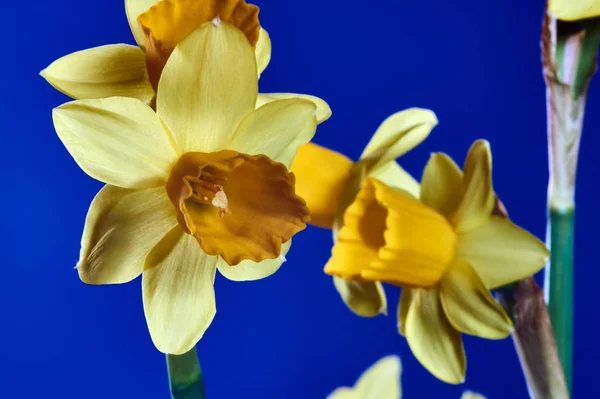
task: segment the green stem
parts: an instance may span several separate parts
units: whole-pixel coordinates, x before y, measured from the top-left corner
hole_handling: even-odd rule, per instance
[[[166,354],[167,365],[171,395],[172,399],[205,399],[206,397],[203,378],[195,347],[186,353],[181,355]]]
[[[546,284],[547,290],[548,308],[557,345],[558,353],[563,369],[568,387],[571,392],[572,372],[573,315],[573,296],[574,274],[573,260],[574,212],[573,208],[564,211],[551,208],[549,217],[550,221],[549,229],[551,257]]]

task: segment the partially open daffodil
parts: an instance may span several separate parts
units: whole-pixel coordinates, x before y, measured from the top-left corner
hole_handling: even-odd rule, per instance
[[[125,5],[129,24],[138,46],[123,44],[106,45],[76,52],[59,59],[40,73],[48,82],[65,94],[76,99],[93,99],[120,96],[137,98],[147,103],[151,103],[155,96],[161,74],[166,63],[176,45],[199,26],[218,17],[223,21],[235,26],[243,32],[254,49],[259,77],[271,60],[271,42],[268,34],[260,25],[258,17],[259,8],[242,0],[126,0]],[[317,107],[317,118],[320,123],[332,115],[329,106],[322,100],[314,96],[286,93],[258,94],[255,105],[257,108],[271,101],[296,97],[304,98],[314,102]]]
[[[347,280],[384,282],[403,287],[398,313],[400,334],[404,334],[415,357],[436,377],[449,383],[461,383],[465,378],[466,363],[461,334],[468,334],[490,339],[500,339],[508,336],[512,328],[510,319],[488,291],[519,280],[538,272],[547,261],[548,251],[542,242],[507,219],[494,214],[497,201],[492,184],[491,155],[487,141],[478,141],[471,148],[464,166],[464,174],[449,157],[441,153],[432,156],[424,171],[419,199],[404,190],[391,187],[377,179],[369,178],[345,213],[343,225],[324,272]]]
[[[306,200],[311,213],[311,223],[318,226],[333,229],[335,240],[339,228],[343,223],[345,211],[354,200],[366,178],[373,177],[385,182],[392,187],[400,186],[418,196],[419,184],[396,163],[396,159],[412,149],[426,138],[437,123],[436,115],[429,110],[413,108],[392,115],[382,123],[364,150],[360,160],[355,163],[343,155],[312,143],[301,146],[290,170],[296,174],[296,186],[298,194]],[[334,284],[346,305],[354,312],[365,317],[372,317],[387,311],[386,297],[381,283],[377,282],[347,280],[334,276]]]
[[[600,0],[548,0],[548,12],[560,20],[569,21],[581,20],[585,19],[600,16]]]
[[[340,387],[330,394],[326,399],[401,399],[402,395],[400,377],[402,369],[400,360],[398,356],[386,356],[375,363],[364,372],[353,387]],[[468,391],[461,396],[461,399],[486,399],[482,396]]]
[[[58,135],[75,160],[87,174],[107,184],[93,201],[86,221],[78,269],[81,279],[90,284],[125,283],[143,273],[143,294],[145,314],[154,343],[161,352],[180,354],[189,350],[201,337],[216,313],[213,284],[216,269],[232,280],[251,280],[265,277],[278,270],[293,235],[304,228],[309,214],[304,201],[294,193],[294,176],[287,171],[298,147],[312,139],[317,125],[315,103],[301,99],[276,100],[254,110],[257,94],[257,72],[253,49],[243,33],[234,26],[218,19],[199,26],[176,46],[164,69],[158,88],[156,112],[138,99],[119,97],[96,100],[81,100],[68,103],[54,110],[53,119]]]

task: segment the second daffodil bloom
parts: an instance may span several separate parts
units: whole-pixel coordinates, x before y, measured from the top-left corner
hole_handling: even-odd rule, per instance
[[[259,76],[269,64],[271,57],[271,41],[268,33],[259,25],[259,7],[240,0],[126,0],[125,5],[128,21],[137,45],[117,44],[101,46],[73,53],[58,59],[40,73],[46,80],[61,92],[75,99],[90,99],[120,96],[137,98],[147,103],[153,103],[163,69],[176,45],[199,26],[218,17],[223,21],[232,24],[243,32],[254,49]],[[294,97],[301,97],[314,102],[317,107],[317,118],[319,122],[327,120],[331,114],[329,106],[322,100],[314,96],[286,93],[271,93],[257,95],[255,106],[259,107],[267,102]]]
[[[436,377],[448,383],[460,383],[465,379],[466,361],[461,335],[464,333],[490,339],[503,339],[511,333],[511,321],[489,291],[532,275],[543,267],[549,253],[542,242],[507,219],[494,214],[497,201],[492,184],[491,155],[487,141],[478,141],[471,147],[464,166],[464,172],[444,153],[433,154],[424,171],[419,199],[402,189],[394,188],[377,179],[367,179],[358,195],[345,212],[343,226],[340,230],[325,272],[348,280],[383,282],[403,287],[398,312],[399,332],[405,336],[414,355]]]
[[[311,223],[320,227],[333,229],[334,241],[340,228],[343,224],[345,210],[354,200],[366,178],[374,177],[392,186],[399,186],[415,195],[419,193],[419,184],[397,164],[396,159],[411,150],[425,139],[437,124],[437,118],[431,110],[413,108],[391,115],[381,124],[364,150],[358,162],[353,162],[343,155],[313,143],[307,144],[301,147],[291,169],[296,175],[296,185],[299,195],[306,200],[311,213]],[[355,313],[364,317],[372,317],[388,311],[384,290],[380,282],[346,280],[339,277],[334,277],[334,284],[345,304]]]
[[[81,280],[91,284],[111,284],[128,282],[143,273],[143,297],[145,314],[153,341],[161,352],[180,354],[192,348],[210,324],[216,312],[213,283],[216,269],[232,280],[251,280],[266,277],[277,270],[294,234],[304,229],[310,214],[304,201],[295,194],[294,176],[287,171],[299,146],[312,138],[316,129],[316,107],[312,102],[301,99],[276,100],[254,110],[257,94],[257,72],[253,49],[244,34],[234,26],[217,19],[202,25],[178,44],[167,62],[158,86],[156,112],[138,99],[119,97],[96,100],[78,100],[59,107],[52,113],[56,131],[73,158],[87,174],[107,184],[94,199],[86,220],[78,269]]]
[[[569,21],[581,20],[600,16],[600,0],[548,0],[548,12],[560,20]]]

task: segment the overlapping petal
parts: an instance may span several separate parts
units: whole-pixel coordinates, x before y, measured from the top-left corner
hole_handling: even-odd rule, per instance
[[[125,5],[127,18],[132,32],[139,46],[144,47],[144,35],[141,27],[138,22],[138,18],[141,14],[146,12],[151,7],[158,3],[161,0],[125,0]]]
[[[350,310],[356,314],[363,317],[373,317],[387,313],[387,299],[381,282],[363,282],[347,280],[334,276],[333,279],[334,285],[343,301]]]
[[[113,97],[105,99],[79,100],[62,105],[53,111],[53,118],[56,131],[62,142],[78,164],[87,174],[96,179],[106,183],[126,188],[145,188],[158,187],[167,181],[171,168],[177,159],[179,152],[176,148],[170,135],[164,128],[156,113],[147,105],[137,99],[121,97]]]
[[[315,115],[315,106],[312,102],[302,99],[293,98],[289,99],[273,101],[262,106],[249,114],[240,124],[227,147],[229,149],[252,155],[263,154],[276,161],[283,163],[289,168],[300,146],[310,141],[316,132],[317,123]]]
[[[600,16],[600,2],[597,0],[548,0],[548,12],[560,20],[570,21],[581,20],[598,16]]]
[[[286,93],[259,93],[258,96],[256,106],[258,108],[265,104],[273,101],[289,99],[294,98],[299,98],[303,99],[308,100],[314,103],[316,107],[316,117],[319,124],[327,120],[332,116],[332,112],[328,104],[323,100],[317,97],[309,95],[302,94]]]
[[[407,314],[405,331],[407,340],[411,350],[420,363],[439,379],[448,383],[457,384],[464,381],[466,369],[466,359],[460,332],[453,327],[444,314],[440,301],[438,287],[427,289],[415,289],[412,294],[413,298]]]
[[[525,230],[515,225],[509,220],[493,215],[487,222],[475,229],[458,236],[456,252],[456,257],[470,263],[487,287],[493,289],[530,276],[542,269],[547,260],[548,250],[542,242]]]
[[[386,356],[378,361],[361,375],[355,386],[355,390],[359,393],[361,398],[366,399],[400,399],[401,395],[401,387],[400,383],[401,365],[400,360],[398,356]]]
[[[213,285],[218,258],[204,254],[193,237],[182,232],[179,227],[175,227],[157,244],[147,257],[143,277],[143,290],[144,310],[152,339],[156,347],[163,353],[182,354],[190,350],[201,338],[215,316],[216,311],[214,289]]]
[[[206,23],[186,37],[175,49],[170,57],[162,74],[158,89],[157,102],[157,112],[173,133],[183,152],[197,151],[210,152],[221,150],[226,148],[239,124],[255,107],[258,92],[256,62],[253,49],[242,32],[228,23],[215,21]]]
[[[460,332],[489,339],[502,339],[507,337],[512,329],[512,322],[501,306],[496,302],[473,268],[466,262],[458,260],[453,263],[445,274],[440,284],[440,297],[445,314],[452,325]]]
[[[257,65],[257,70],[259,78],[270,62],[271,58],[271,43],[270,36],[267,31],[261,27],[258,40],[256,44],[255,52]]]
[[[91,204],[86,220],[81,243],[80,258],[77,267],[81,280],[89,284],[116,284],[128,282],[140,275],[143,271],[146,257],[152,249],[177,223],[175,212],[163,187],[143,190],[133,190],[107,185],[100,191]]]
[[[116,44],[97,47],[72,53],[57,60],[40,73],[50,84],[63,93],[75,99],[89,99],[119,96],[137,98],[147,103],[153,98],[154,92],[148,79],[144,54],[142,50],[136,46],[121,44]]]
[[[402,192],[409,194],[415,198],[419,198],[420,192],[420,184],[405,170],[395,161],[390,161],[380,165],[373,169],[369,170],[368,177],[374,178],[384,183],[388,186]]]
[[[462,198],[463,184],[463,173],[450,157],[442,153],[437,153],[432,155],[425,168],[422,180],[421,188],[420,199],[424,204],[434,209],[445,217],[450,218],[459,205]]]
[[[281,253],[279,257],[275,259],[267,259],[260,262],[256,262],[249,260],[245,260],[234,266],[230,265],[221,258],[220,257],[217,266],[220,273],[228,279],[234,281],[252,281],[262,279],[268,277],[276,272],[282,265],[285,261],[285,256],[288,252],[291,246],[291,240],[281,245]]]

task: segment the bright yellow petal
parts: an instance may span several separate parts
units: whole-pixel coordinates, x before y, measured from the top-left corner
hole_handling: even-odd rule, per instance
[[[466,232],[479,226],[484,223],[491,216],[496,204],[496,197],[493,189],[492,180],[492,162],[490,149],[488,141],[480,140],[474,143],[470,149],[464,165],[463,192],[464,194],[453,218],[457,233]]]
[[[333,279],[335,287],[344,302],[349,309],[356,314],[363,317],[373,317],[387,313],[387,299],[382,284],[378,282],[361,282],[345,280],[335,276]]]
[[[125,4],[127,17],[129,25],[137,43],[142,47],[144,46],[144,35],[140,26],[139,27],[138,18],[139,16],[147,11],[161,0],[125,0]]]
[[[315,106],[312,102],[301,99],[288,99],[271,102],[250,113],[240,124],[226,148],[252,155],[263,154],[275,161],[283,163],[289,168],[300,146],[310,141],[316,132]]]
[[[376,165],[381,165],[397,158],[409,151],[422,142],[429,134],[433,128],[437,125],[438,121],[435,115],[432,111],[418,108],[414,108],[396,113],[386,119],[380,126],[361,155],[361,159],[366,158],[372,159]]]
[[[445,314],[452,325],[458,330],[464,333],[489,339],[502,339],[507,337],[512,329],[512,322],[501,306],[497,303],[473,268],[465,262],[460,260],[454,262],[446,272],[440,284],[440,297]]]
[[[309,143],[300,147],[290,169],[296,177],[296,193],[305,200],[311,212],[311,224],[326,228],[332,228],[334,219],[338,205],[339,197],[346,183],[353,165],[352,161],[343,155],[313,143]]]
[[[406,318],[406,337],[410,348],[415,356],[423,366],[439,379],[450,384],[458,384],[464,381],[466,370],[466,360],[460,332],[453,328],[445,316],[440,302],[438,288],[434,287],[430,289],[414,289],[413,294],[413,300]]]
[[[258,40],[256,44],[255,53],[256,57],[258,74],[259,78],[268,65],[271,59],[271,42],[270,37],[268,33],[265,29],[261,28]]]
[[[424,171],[421,186],[421,194],[420,199],[426,205],[436,210],[443,215],[450,218],[460,203],[462,196],[463,173],[450,157],[442,153],[436,153],[431,156]]]
[[[286,93],[267,93],[269,94],[260,93],[258,96],[256,106],[258,108],[267,103],[274,101],[287,99],[294,98],[299,98],[307,100],[313,102],[316,107],[316,117],[319,124],[327,120],[332,116],[332,112],[328,104],[323,100],[317,97],[309,95],[302,94]]]
[[[91,204],[86,220],[81,245],[80,258],[77,267],[81,280],[89,284],[121,284],[132,280],[143,272],[146,256],[168,231],[177,225],[175,211],[163,187],[153,189],[139,190],[125,189],[107,185],[100,191]]]
[[[88,175],[103,182],[125,188],[148,188],[160,186],[167,181],[170,171],[178,157],[178,153],[174,147],[170,135],[164,128],[159,118],[149,106],[136,99],[120,97],[113,97],[108,99],[80,100],[62,105],[53,111],[54,126],[62,142],[78,164]]]
[[[342,387],[337,389],[329,395],[328,394],[327,399],[365,399],[358,393],[354,390],[355,389],[344,387]]]
[[[360,394],[360,398],[367,399],[400,399],[401,393],[400,377],[401,371],[401,364],[398,356],[386,356],[378,361],[363,373],[355,386],[355,390]]]
[[[594,17],[600,16],[600,2],[597,0],[548,0],[548,11],[557,18],[562,20],[569,21],[581,20]]]
[[[493,215],[487,222],[475,229],[465,234],[458,236],[457,242],[456,257],[465,261],[472,266],[488,288],[493,289],[525,278],[534,274],[543,268],[548,258],[548,250],[541,241],[523,229],[515,225],[509,220]]]
[[[379,180],[388,186],[408,193],[415,198],[419,198],[420,192],[420,186],[418,182],[395,161],[390,161],[368,171],[368,177],[369,177]]]
[[[164,70],[159,85],[157,99],[157,112],[170,129],[183,152],[199,151],[204,152],[212,152],[225,149],[240,122],[254,109],[258,92],[256,63],[253,49],[241,31],[226,22],[209,22],[193,32],[177,45]]]
[[[485,397],[479,394],[473,392],[467,391],[462,394],[461,399],[486,399]]]
[[[124,44],[116,44],[97,47],[70,54],[57,60],[40,73],[52,86],[68,96],[77,99],[88,99],[118,96],[137,98],[147,103],[153,98],[154,92],[148,79],[143,51],[137,47]]]
[[[147,257],[143,279],[143,288],[144,310],[152,339],[157,349],[164,353],[182,354],[190,350],[201,338],[215,316],[216,311],[214,289],[213,285],[218,257],[204,255],[194,238],[182,232],[179,227],[175,227],[157,244]]]
[[[411,305],[413,300],[413,293],[414,289],[406,287],[402,289],[401,294],[397,310],[397,322],[398,332],[405,337],[406,333],[406,318]]]
[[[249,260],[245,260],[234,266],[229,265],[220,257],[217,266],[220,273],[228,279],[234,281],[253,281],[262,279],[268,277],[277,271],[285,261],[285,256],[289,251],[292,241],[291,240],[281,245],[281,255],[275,259],[267,259],[260,262],[256,262]]]

